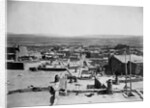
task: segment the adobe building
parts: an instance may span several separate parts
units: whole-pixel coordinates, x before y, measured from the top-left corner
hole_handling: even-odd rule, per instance
[[[15,47],[7,47],[7,51],[6,54],[7,60],[13,60],[13,61],[17,60],[17,53],[19,50],[19,48]]]
[[[129,74],[130,72],[130,68],[131,66],[131,74],[136,75],[143,75],[143,57],[141,56],[139,56],[131,54],[132,55],[112,55],[109,59],[108,65],[110,74],[115,74],[116,72],[121,75],[125,75],[126,73],[126,68],[127,70],[127,74]]]

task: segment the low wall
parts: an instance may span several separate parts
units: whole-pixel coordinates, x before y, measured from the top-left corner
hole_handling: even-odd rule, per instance
[[[24,63],[14,62],[7,62],[6,65],[7,63],[6,67],[7,69],[18,70],[24,70]]]

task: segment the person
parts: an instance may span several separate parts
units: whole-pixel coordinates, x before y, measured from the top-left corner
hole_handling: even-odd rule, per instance
[[[55,99],[55,89],[51,86],[49,86],[49,92],[51,95],[50,100],[50,104],[51,106],[54,105]]]
[[[108,94],[112,94],[113,93],[112,88],[113,88],[112,85],[112,80],[110,79],[108,80],[107,81],[107,92]]]
[[[59,82],[60,78],[58,75],[55,75],[55,82],[54,80],[55,83]]]

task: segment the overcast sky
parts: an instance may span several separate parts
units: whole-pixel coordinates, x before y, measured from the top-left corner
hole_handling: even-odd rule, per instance
[[[71,36],[92,35],[143,35],[143,8],[141,7],[129,7],[107,6],[92,5],[70,4],[51,3],[31,2],[15,1],[11,2],[9,0],[8,4],[7,15],[8,20],[7,23],[7,30],[9,33],[38,34],[54,35],[65,36]]]

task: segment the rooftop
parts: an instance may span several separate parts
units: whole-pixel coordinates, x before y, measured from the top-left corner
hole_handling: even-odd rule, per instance
[[[143,63],[143,57],[141,56],[130,54],[132,55],[114,55],[114,57],[123,63],[127,63],[127,62],[131,61],[133,63]],[[130,59],[131,59],[132,60],[130,60]]]

